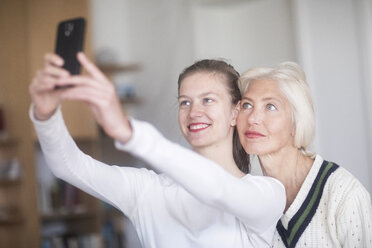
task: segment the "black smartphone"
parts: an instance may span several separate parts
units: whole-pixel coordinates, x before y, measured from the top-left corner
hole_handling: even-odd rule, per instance
[[[57,29],[57,33],[55,49],[55,53],[62,57],[65,63],[63,67],[67,70],[72,74],[80,74],[80,64],[76,57],[78,52],[83,50],[85,31],[86,22],[84,18],[80,17],[61,21],[58,25]]]

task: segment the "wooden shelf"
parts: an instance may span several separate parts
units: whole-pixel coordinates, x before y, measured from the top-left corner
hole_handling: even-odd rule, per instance
[[[135,97],[128,97],[126,98],[120,98],[121,105],[122,104],[126,105],[129,104],[137,105],[142,103],[142,99]]]
[[[88,219],[94,217],[98,214],[92,211],[82,211],[76,210],[78,211],[73,210],[71,211],[63,211],[50,214],[45,214],[41,216],[41,220],[44,222],[46,222],[61,221],[59,220],[66,221],[73,220]]]
[[[23,223],[23,219],[20,217],[9,217],[11,218],[1,219],[0,217],[0,226],[11,225],[15,225]]]
[[[17,145],[19,142],[19,141],[15,139],[11,139],[7,138],[8,139],[0,139],[0,148],[8,147],[12,147]]]
[[[12,207],[13,208],[6,207],[2,207],[0,211],[0,226],[3,225],[12,225],[19,224],[23,222],[23,219],[20,214],[19,209]]]
[[[0,179],[0,186],[6,186],[17,185],[21,183],[21,179],[17,178],[18,179]]]
[[[138,71],[140,68],[141,67],[137,64],[117,64],[111,63],[113,64],[97,64],[97,65],[102,72],[109,75],[114,73],[127,72],[131,72]]]

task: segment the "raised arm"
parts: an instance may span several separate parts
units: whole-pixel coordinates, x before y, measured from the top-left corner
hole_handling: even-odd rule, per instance
[[[64,123],[61,111],[59,105],[64,99],[62,96],[66,89],[54,89],[58,85],[63,85],[59,81],[71,77],[69,73],[60,67],[64,62],[59,56],[52,54],[45,55],[45,66],[39,71],[38,71],[29,88],[33,103],[30,109],[30,117],[34,124],[44,156],[48,166],[56,176],[70,183],[92,195],[113,205],[127,213],[134,207],[135,199],[156,175],[148,171],[126,167],[110,166],[100,162],[85,154],[79,149],[70,135]]]

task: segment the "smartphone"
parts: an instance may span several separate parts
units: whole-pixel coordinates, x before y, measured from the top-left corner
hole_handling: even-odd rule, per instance
[[[62,57],[66,63],[62,66],[72,74],[80,74],[80,64],[76,57],[78,52],[83,50],[85,31],[86,22],[84,18],[80,17],[61,21],[58,25],[57,30],[57,34],[55,48],[55,53]]]

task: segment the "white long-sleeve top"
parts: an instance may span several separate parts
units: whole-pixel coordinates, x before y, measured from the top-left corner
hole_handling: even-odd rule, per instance
[[[294,201],[282,217],[280,221],[282,228],[278,227],[274,237],[273,247],[278,248],[292,247],[303,248],[309,247],[314,248],[332,247],[333,248],[372,248],[372,211],[370,195],[360,182],[345,169],[322,159],[321,156],[317,155],[311,169]]]
[[[271,245],[276,224],[283,212],[285,204],[285,188],[278,180],[268,177],[247,175],[240,179],[233,176],[215,163],[189,150],[167,140],[154,128],[148,123],[132,120],[133,136],[127,144],[116,143],[117,148],[130,152],[149,163],[163,174],[157,174],[151,170],[128,167],[110,166],[94,159],[81,151],[74,142],[65,125],[60,109],[48,120],[43,122],[35,120],[31,107],[30,115],[35,127],[46,162],[56,176],[121,210],[133,223],[143,247],[157,247],[161,248],[188,247],[212,248],[225,247],[244,248],[255,247],[267,247]]]

